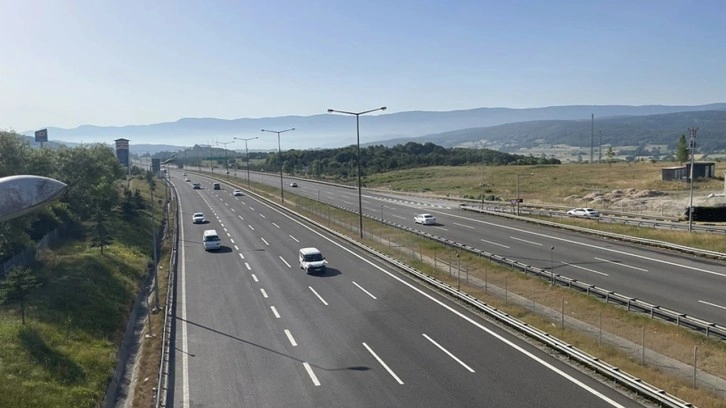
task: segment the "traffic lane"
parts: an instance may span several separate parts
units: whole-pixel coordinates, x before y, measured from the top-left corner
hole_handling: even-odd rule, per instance
[[[336,297],[337,294],[344,294],[340,300],[343,304],[348,298],[352,298],[356,295],[348,296],[344,287],[336,288],[331,288],[326,284],[333,281],[333,279],[326,279],[318,285],[318,291],[314,292],[319,294],[321,303],[319,304],[326,306],[327,302],[326,298],[331,297]],[[307,310],[307,308],[301,305],[293,304],[288,307],[295,312],[299,312]],[[302,298],[297,294],[287,294],[282,294],[283,298],[297,301]],[[304,318],[293,319],[293,321],[297,321],[308,322],[313,321],[314,316],[310,316],[309,318],[302,317]],[[352,265],[348,268],[353,271],[360,270],[361,268]],[[354,332],[357,326],[352,327],[342,332]],[[327,253],[335,253],[334,248],[326,248]],[[326,244],[323,242],[319,242],[317,246],[324,248]],[[353,312],[358,312],[361,308],[357,306],[353,308]],[[319,328],[313,331],[316,332],[323,332],[323,328]],[[331,349],[331,347],[325,347],[321,349],[327,351]],[[367,292],[361,287],[356,285],[360,291]],[[289,278],[289,275],[284,275],[280,278]],[[401,326],[398,324],[393,324],[392,327],[396,327]],[[329,338],[331,334],[327,334],[324,338]],[[338,262],[344,262],[345,257],[344,257]],[[339,276],[337,274],[335,281],[340,281],[337,277]],[[326,353],[322,356],[318,356],[321,358],[325,357]],[[309,293],[307,297],[313,297]],[[304,282],[300,287],[304,287]],[[312,284],[307,286],[311,288]],[[365,329],[365,331],[370,331],[369,329]],[[362,279],[366,277],[365,276],[360,278]],[[347,316],[350,315],[343,313]],[[391,311],[386,313],[392,313]],[[304,300],[305,296],[302,297]],[[371,296],[366,293],[366,295]]]

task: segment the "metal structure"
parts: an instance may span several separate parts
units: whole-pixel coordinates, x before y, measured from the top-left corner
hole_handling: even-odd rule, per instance
[[[357,175],[358,193],[359,215],[359,229],[360,237],[363,238],[363,223],[362,200],[361,173],[361,164],[360,143],[359,120],[360,115],[362,115],[373,112],[386,110],[386,106],[361,112],[353,112],[330,109],[327,110],[328,113],[338,113],[352,115],[356,117],[357,152]]]
[[[688,212],[688,231],[691,232],[692,230],[693,214],[693,205],[694,167],[695,145],[696,147],[696,135],[698,128],[689,128],[690,147],[689,148],[691,155],[690,176],[689,174],[690,184],[690,196]]]
[[[229,144],[234,143],[234,139],[233,141],[227,142],[216,142],[217,145],[222,145],[224,146],[225,160],[225,167],[226,177],[228,181],[229,179],[228,163],[227,154],[227,147],[225,147]]]
[[[521,202],[520,196],[519,181],[519,177],[523,175],[530,176],[534,176],[534,173],[527,173],[523,174],[516,174],[516,215],[519,216],[520,214],[519,209],[520,211],[520,200]]]
[[[251,188],[250,175],[249,162],[249,158],[247,142],[250,140],[258,139],[258,137],[246,138],[240,138],[234,137],[234,139],[241,140],[245,142],[246,161],[247,173],[248,188]]]
[[[260,130],[263,132],[277,133],[278,143],[278,159],[280,166],[280,174],[281,202],[284,203],[284,198],[283,175],[283,165],[281,153],[280,140],[280,134],[286,132],[295,130],[295,128],[285,129],[287,130],[278,131],[263,129]]]

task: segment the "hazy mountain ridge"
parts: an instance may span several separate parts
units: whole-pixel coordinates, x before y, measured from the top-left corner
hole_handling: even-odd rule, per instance
[[[235,137],[252,137],[269,138],[265,145],[270,146],[275,138],[274,134],[259,132],[263,128],[277,130],[295,127],[294,137],[282,136],[286,149],[303,149],[347,146],[356,142],[355,119],[350,116],[323,113],[319,115],[229,119],[203,118],[185,118],[175,121],[147,125],[105,126],[85,125],[72,129],[49,127],[49,139],[53,141],[83,143],[110,143],[119,138],[129,139],[132,145],[151,139],[159,144],[174,146],[189,146],[233,141]],[[700,111],[726,111],[726,102],[708,105],[686,106],[647,105],[641,106],[613,105],[581,105],[518,109],[506,108],[481,108],[443,112],[421,111],[411,111],[388,114],[361,116],[361,143],[382,142],[395,138],[403,140],[427,135],[442,134],[460,129],[485,128],[520,122],[560,120],[589,122],[591,114],[595,114],[596,124],[608,117],[621,116],[635,116]],[[250,141],[250,148],[259,148],[254,143]],[[32,130],[23,134],[32,135]],[[228,148],[239,148],[238,144]]]

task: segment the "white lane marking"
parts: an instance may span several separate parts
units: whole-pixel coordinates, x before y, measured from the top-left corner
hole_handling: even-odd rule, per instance
[[[244,218],[240,215],[238,215],[238,216],[240,220],[244,220]]]
[[[255,211],[253,207],[249,206],[248,208],[252,211]]]
[[[605,276],[609,276],[609,274],[598,271],[588,268],[577,265],[570,263],[565,262],[561,262],[561,263],[571,267],[577,268],[583,270],[597,274],[599,274]]]
[[[233,208],[230,209],[234,212],[235,212],[237,211]]]
[[[260,290],[264,298],[268,298],[268,296],[266,292],[263,288],[260,288]]]
[[[268,246],[269,246],[269,244],[264,238],[260,237],[261,240]]]
[[[453,225],[457,225],[458,226],[467,228],[471,229],[475,229],[475,227],[467,225],[454,222]]]
[[[599,245],[589,244],[564,238],[538,233],[517,228],[488,222],[481,220],[477,220],[452,214],[447,214],[448,216],[460,218],[494,227],[506,229],[519,232],[524,234],[528,234],[545,238],[582,246],[609,252],[632,257],[681,268],[697,271],[722,277],[726,277],[726,273],[722,273],[678,263],[636,254],[610,248],[606,248]]]
[[[224,231],[228,233],[229,233],[228,229],[222,224],[223,228]]]
[[[348,201],[344,201],[346,200],[342,201],[346,204],[351,205],[353,205],[353,203]]]
[[[328,304],[311,286],[308,286],[311,291],[316,295],[323,304],[327,306]]]
[[[445,353],[469,371],[473,373],[475,372],[475,371],[462,361],[430,337],[427,334],[423,333],[423,336],[433,344],[436,346]]]
[[[285,329],[284,331],[288,339],[293,347],[296,347],[297,345],[297,344],[290,331],[291,330]]]
[[[181,278],[180,282],[181,286],[181,308],[180,312],[182,321],[182,348],[181,352],[182,356],[182,408],[188,408],[190,404],[189,365],[188,331],[187,316],[186,287],[186,271],[185,252],[185,245],[182,245],[180,253],[181,259]],[[185,230],[182,224],[180,238],[184,243]]]
[[[255,282],[259,282],[259,281],[256,275],[254,273],[250,275],[252,276],[252,277]]]
[[[253,226],[252,228],[252,226],[248,224],[248,227],[252,230],[254,231],[255,230]]]
[[[376,300],[378,299],[372,294],[357,283],[355,281],[351,282],[356,286],[362,291],[368,295],[372,298]]]
[[[279,229],[280,228],[279,225],[273,222],[272,221],[272,225]]]
[[[363,257],[355,252],[300,221],[268,204],[269,209],[273,211],[304,228],[354,257],[359,259],[422,296],[426,298],[465,321],[493,337],[539,364],[614,407],[619,408],[625,408],[625,407],[603,394],[530,352],[521,347],[459,311],[420,289],[392,272],[387,270],[368,259]],[[620,252],[615,250],[600,247],[595,245],[585,244],[585,245],[614,252]],[[549,237],[543,234],[535,234],[540,236],[563,241],[569,241],[564,239],[555,237]],[[478,222],[498,227],[501,225],[475,220]],[[470,220],[471,219],[450,214],[448,215]],[[633,256],[647,259],[647,257],[630,254]],[[517,230],[524,233],[529,233],[529,231]],[[505,227],[514,230],[516,228],[509,227]],[[579,243],[575,241],[570,241],[573,243]],[[692,267],[689,269],[698,269]]]
[[[275,317],[278,319],[280,318],[280,315],[277,310],[274,306],[270,306],[271,309]]]
[[[299,243],[300,241],[293,236],[291,235],[289,235],[290,238],[294,240],[294,241]]]
[[[279,256],[279,257],[285,265],[289,268],[291,268],[291,265],[287,262],[286,261],[283,257],[282,259],[282,256]]]
[[[402,380],[394,373],[379,356],[364,342],[363,341],[363,345],[373,356],[388,372],[400,385],[404,384]]]
[[[391,217],[393,217],[401,219],[408,220],[409,218],[401,216],[394,214],[390,214]]]
[[[620,266],[633,269],[645,272],[649,272],[647,271],[649,270],[641,268],[633,266],[618,262],[602,258],[595,257],[596,260],[609,263]]]
[[[709,302],[701,300],[700,300],[697,302],[704,304],[715,307],[720,308],[726,310],[726,306],[724,306]]]
[[[308,362],[303,362],[303,364],[314,385],[316,386],[320,386],[320,383],[317,378],[311,367]]]
[[[450,231],[446,228],[438,226],[435,226],[433,227],[441,230],[449,232],[447,231]]]
[[[236,245],[234,245],[235,250],[239,251],[239,247]],[[235,241],[231,240],[232,243],[235,243],[233,242]]]
[[[240,258],[243,260],[245,259],[244,255],[241,253],[239,253]]]
[[[510,247],[506,245],[490,241],[482,239],[479,239],[483,242],[493,245],[495,245],[509,249]]]
[[[544,244],[536,242],[523,239],[511,236],[510,237],[511,239],[527,243],[534,245],[541,246]]]
[[[259,215],[263,218],[266,218],[264,214],[260,213]]]
[[[246,262],[245,261],[245,265],[248,270],[252,270],[251,269],[250,265]]]

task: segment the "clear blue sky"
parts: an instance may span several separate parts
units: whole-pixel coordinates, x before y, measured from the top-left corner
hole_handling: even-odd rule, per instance
[[[186,117],[246,118],[323,114],[327,108],[357,111],[388,105],[388,113],[415,110],[443,111],[484,107],[534,107],[577,104],[692,105],[726,101],[726,2],[653,0],[621,1],[507,1],[495,0],[311,1],[287,0],[251,1],[126,0],[122,1],[66,0],[0,0],[0,129],[23,131],[49,126],[72,128],[87,123],[101,126],[158,123]]]

